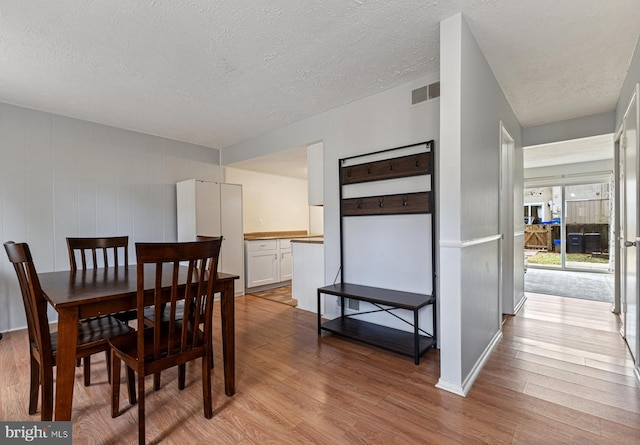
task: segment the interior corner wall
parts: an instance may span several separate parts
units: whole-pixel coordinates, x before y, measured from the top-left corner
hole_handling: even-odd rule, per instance
[[[635,87],[636,83],[640,83],[640,37],[636,44],[635,50],[625,79],[618,99],[615,111],[615,127],[613,132],[618,130],[621,125]]]
[[[500,142],[500,121],[514,139],[515,150],[514,159],[522,159],[522,128],[505,97],[489,65],[461,13],[441,22],[441,138],[439,187],[440,205],[440,251],[441,375],[437,386],[462,394],[467,393],[492,346],[501,334],[501,318],[499,265],[500,257],[499,241],[501,237],[499,219],[501,147]],[[523,176],[521,162],[513,173],[514,181]],[[504,231],[514,233],[514,226]]]
[[[176,182],[192,178],[216,181],[222,181],[222,169],[219,165],[219,150],[186,143],[0,103],[0,241],[28,242],[38,272],[70,269],[65,238],[69,236],[104,236],[129,235],[130,252],[135,262],[134,241],[173,241],[177,240],[176,195]],[[2,251],[0,260],[0,332],[25,328],[26,319],[14,269]],[[55,313],[50,313],[51,322],[55,320]]]
[[[245,233],[277,231],[288,231],[309,230],[309,211],[306,180],[233,168],[225,167],[225,182],[235,184],[241,184],[243,188],[243,224]]]
[[[609,112],[552,123],[538,126],[525,128],[522,130],[523,140],[523,146],[527,147],[535,145],[545,144],[607,134],[615,132],[615,111]]]

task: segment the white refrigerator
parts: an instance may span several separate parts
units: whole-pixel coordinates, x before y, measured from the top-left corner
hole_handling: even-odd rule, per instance
[[[194,241],[197,236],[223,236],[218,271],[234,274],[240,277],[235,283],[235,292],[236,296],[244,295],[244,241],[242,199],[242,186],[240,185],[190,179],[177,183],[177,219],[178,241]]]

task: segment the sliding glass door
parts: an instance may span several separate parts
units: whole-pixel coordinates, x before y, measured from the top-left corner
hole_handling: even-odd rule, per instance
[[[611,216],[613,212],[613,201],[610,195],[610,183],[600,183],[569,185],[565,186],[565,215],[564,222],[566,233],[565,267],[570,269],[610,271],[609,241],[611,224]]]
[[[612,271],[612,260],[609,256],[613,209],[610,181],[574,184],[564,184],[526,188],[524,194],[525,247],[528,266],[577,270],[604,271]]]

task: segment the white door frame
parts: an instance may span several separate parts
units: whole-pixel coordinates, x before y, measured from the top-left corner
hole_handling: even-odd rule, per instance
[[[523,274],[524,266],[524,254],[523,249],[518,247],[524,239],[524,232],[520,233],[516,231],[517,227],[523,227],[522,208],[514,206],[514,179],[515,141],[501,120],[500,125],[500,154],[499,215],[500,250],[499,261],[499,302],[502,314],[514,315],[524,302],[524,276],[518,278],[517,274]],[[517,218],[521,222],[516,226],[515,222]]]
[[[612,308],[612,313],[621,314],[621,301],[623,289],[622,288],[623,282],[622,277],[625,273],[624,264],[624,253],[622,248],[623,232],[623,226],[622,217],[624,213],[624,159],[623,152],[624,148],[622,135],[624,126],[622,124],[614,136],[614,189],[615,195],[614,218],[614,231],[613,242],[614,240],[613,251],[615,256],[614,269],[614,302]],[[624,338],[624,318],[620,314],[620,319],[623,325],[620,328],[620,335]]]
[[[617,246],[616,253],[620,253],[620,259],[617,263],[616,273],[619,286],[616,298],[620,298],[619,303],[623,325],[621,333],[625,338],[635,361],[635,372],[637,380],[640,381],[640,326],[638,322],[640,318],[639,292],[638,279],[640,275],[640,252],[636,252],[640,244],[640,239],[638,235],[640,206],[637,202],[638,191],[637,186],[640,180],[640,138],[638,134],[640,130],[640,84],[636,84],[620,128],[616,134],[616,147],[620,151],[617,153],[619,162],[616,166],[618,170],[618,192],[620,197],[617,201],[620,218],[617,227],[619,231],[616,237]],[[626,150],[632,147],[635,151],[634,169],[636,182],[632,186],[636,195],[635,210],[635,228],[634,233],[628,233],[627,222],[627,201],[631,198],[627,194],[629,180],[626,174],[628,170]],[[633,124],[636,130],[634,140],[628,140],[627,133],[628,129],[627,124],[630,111],[635,113],[635,120]],[[629,275],[635,282],[635,289],[631,289],[631,295],[629,295],[628,280]],[[630,265],[627,256],[628,249],[634,249],[633,261]],[[632,301],[632,305],[627,306],[628,301]]]

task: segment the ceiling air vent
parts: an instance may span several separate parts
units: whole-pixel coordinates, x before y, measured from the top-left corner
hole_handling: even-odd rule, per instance
[[[432,99],[436,98],[440,96],[440,82],[435,82],[429,85],[413,90],[412,93],[412,105],[413,105]]]

